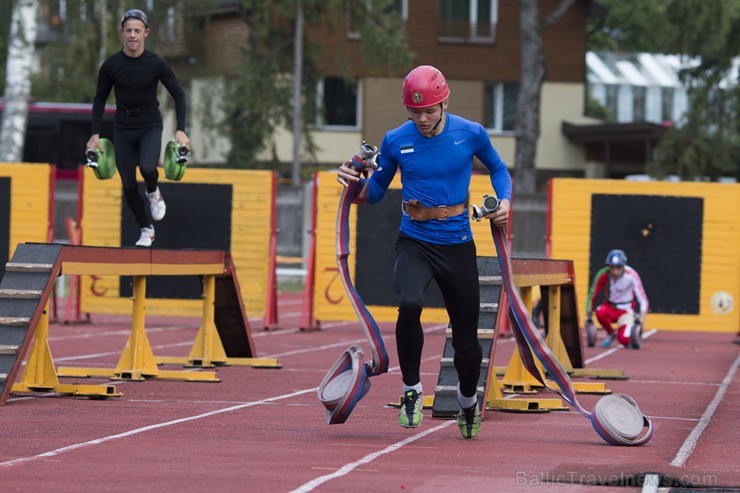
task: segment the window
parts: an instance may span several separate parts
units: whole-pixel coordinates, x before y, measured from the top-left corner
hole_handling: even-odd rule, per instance
[[[641,122],[646,120],[646,102],[647,92],[645,86],[633,86],[633,122]]]
[[[674,88],[670,87],[665,87],[661,89],[661,102],[662,110],[661,115],[662,121],[673,121]]]
[[[167,10],[166,27],[166,40],[171,41],[175,40],[176,16],[175,8],[170,6]]]
[[[346,127],[354,129],[359,126],[359,98],[360,86],[359,81],[348,83],[340,77],[326,77],[319,83],[317,93],[317,110],[316,125],[324,127]]]
[[[440,40],[450,41],[492,42],[495,38],[498,6],[498,0],[438,0],[438,14],[439,18],[438,36]]]
[[[385,13],[391,13],[399,16],[404,24],[408,18],[408,0],[381,0],[389,4],[385,9]],[[347,37],[351,39],[359,39],[360,34],[354,19],[354,13],[357,11],[353,9],[354,2],[352,2],[348,8],[347,13]],[[378,0],[365,0],[368,9],[371,9],[371,3]]]
[[[519,83],[511,82],[493,82],[487,84],[485,90],[485,127],[489,130],[497,132],[512,132],[515,130],[518,108]]]
[[[612,118],[616,120],[618,115],[618,100],[619,86],[612,84],[606,85],[606,101],[605,106]]]

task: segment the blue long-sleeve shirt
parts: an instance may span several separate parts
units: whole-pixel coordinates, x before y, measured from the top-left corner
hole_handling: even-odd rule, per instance
[[[486,131],[482,125],[452,114],[446,113],[445,125],[441,133],[432,137],[423,136],[411,120],[387,133],[382,141],[378,161],[380,168],[367,179],[365,194],[367,203],[378,203],[383,197],[399,168],[401,173],[403,201],[417,200],[425,207],[462,204],[467,200],[473,165],[473,156],[477,157],[489,171],[492,185],[498,198],[511,201],[511,178],[505,163],[494,148]],[[462,214],[441,220],[415,221],[403,213],[400,231],[407,236],[435,244],[459,244],[473,239],[467,208]]]

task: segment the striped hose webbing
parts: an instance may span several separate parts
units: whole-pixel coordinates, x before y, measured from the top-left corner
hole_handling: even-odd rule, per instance
[[[340,201],[337,217],[337,228],[336,241],[337,261],[339,273],[347,294],[369,343],[373,358],[371,364],[372,372],[370,376],[379,375],[388,371],[389,359],[378,325],[361,299],[352,282],[348,263],[349,251],[349,216],[353,198],[358,189],[361,185],[357,182],[353,182],[344,189]]]
[[[499,259],[504,287],[509,301],[510,315],[514,322],[511,326],[516,340],[523,364],[530,373],[548,389],[559,394],[582,415],[591,421],[596,432],[607,442],[614,445],[643,445],[652,438],[653,430],[650,418],[642,413],[634,400],[628,396],[620,394],[603,396],[590,412],[581,406],[576,397],[576,393],[569,376],[563,366],[546,345],[544,340],[534,325],[514,283],[512,277],[512,268],[505,229],[497,227],[490,221],[492,235]],[[539,360],[556,385],[552,385],[541,374],[535,364],[535,357]],[[646,426],[648,430],[640,436]]]
[[[389,358],[378,325],[361,299],[352,282],[348,263],[349,251],[349,218],[351,206],[356,196],[362,192],[360,182],[351,182],[344,188],[340,198],[336,224],[336,246],[338,270],[347,294],[361,325],[369,344],[373,360],[364,364],[362,350],[357,346],[352,346],[343,353],[324,378],[319,388],[319,398],[326,409],[327,424],[344,423],[359,400],[366,395],[370,387],[369,377],[388,372]],[[361,157],[355,156],[352,161],[359,170],[366,168]]]

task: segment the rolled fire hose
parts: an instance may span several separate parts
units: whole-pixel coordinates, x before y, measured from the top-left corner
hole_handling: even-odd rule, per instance
[[[590,420],[597,433],[609,444],[638,446],[647,443],[652,438],[653,428],[650,418],[641,412],[636,402],[626,394],[604,395],[596,404],[591,412],[582,407],[578,401],[569,376],[561,364],[546,345],[541,335],[534,325],[513,281],[511,260],[506,239],[506,229],[495,226],[490,220],[492,237],[498,254],[504,287],[509,301],[510,311],[513,321],[512,327],[524,367],[544,386],[560,395],[583,416]],[[483,208],[473,205],[473,217],[479,221],[485,216],[498,208],[498,200],[491,196],[485,196]],[[535,357],[539,360],[557,386],[551,386],[543,377],[535,365]],[[648,429],[643,433],[644,428]]]
[[[372,361],[364,363],[364,355],[359,346],[353,345],[342,354],[323,379],[318,390],[318,396],[326,410],[326,419],[328,424],[339,424],[345,422],[358,402],[366,395],[370,387],[369,377],[387,373],[389,364],[389,358],[378,326],[357,292],[352,282],[348,263],[349,251],[349,213],[353,201],[362,202],[361,183],[353,181],[342,191],[339,203],[336,228],[336,245],[338,269],[346,292],[363,329],[372,353]],[[377,147],[368,145],[363,141],[360,151],[352,159],[352,166],[366,176],[368,169],[378,169],[377,160],[378,152]]]

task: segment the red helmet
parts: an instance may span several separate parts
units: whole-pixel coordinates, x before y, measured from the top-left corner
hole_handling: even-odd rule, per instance
[[[417,66],[406,77],[403,84],[402,99],[404,105],[408,107],[419,108],[428,107],[441,103],[451,94],[445,78],[439,70],[432,66],[428,65]]]

